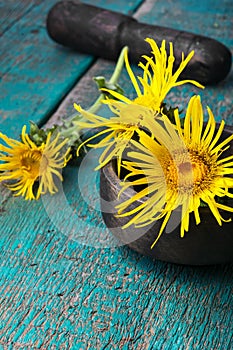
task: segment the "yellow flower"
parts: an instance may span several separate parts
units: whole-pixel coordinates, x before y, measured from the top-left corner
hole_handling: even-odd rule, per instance
[[[9,138],[0,132],[0,138],[5,144],[0,144],[0,161],[2,162],[0,165],[0,181],[9,181],[13,183],[7,185],[8,188],[15,193],[15,196],[23,196],[27,200],[38,199],[40,195],[48,192],[52,194],[56,192],[57,188],[54,182],[54,175],[62,181],[62,177],[59,171],[66,164],[69,148],[65,153],[61,149],[66,145],[67,141],[66,139],[59,143],[59,134],[51,141],[51,133],[49,133],[46,142],[38,146],[31,140],[26,132],[26,127],[24,125],[21,136],[22,142]],[[38,180],[39,182],[36,195],[34,193],[34,185]]]
[[[151,46],[154,60],[147,56],[143,56],[147,62],[145,65],[139,62],[139,66],[143,69],[143,77],[137,77],[143,88],[143,93],[141,91],[136,78],[133,73],[130,67],[127,54],[127,50],[125,50],[125,62],[128,73],[138,96],[135,100],[131,100],[117,92],[107,89],[102,89],[110,94],[119,101],[108,99],[103,101],[116,116],[109,119],[94,114],[84,110],[76,104],[73,105],[77,111],[82,114],[86,121],[77,121],[79,128],[103,128],[103,130],[81,144],[78,150],[85,144],[94,139],[104,136],[102,140],[95,144],[88,144],[89,147],[98,148],[105,147],[105,149],[100,157],[99,161],[100,165],[96,169],[96,170],[104,166],[115,156],[118,160],[118,176],[120,173],[121,161],[123,153],[129,142],[135,133],[141,128],[148,128],[149,119],[155,119],[160,111],[160,108],[167,93],[173,87],[187,83],[191,83],[199,87],[203,88],[203,86],[192,80],[176,81],[195,53],[192,51],[184,60],[184,55],[182,55],[182,61],[176,72],[173,73],[173,67],[175,59],[173,53],[173,46],[170,42],[170,54],[168,58],[165,46],[165,41],[163,41],[160,50],[154,40],[147,38],[146,40]]]
[[[220,140],[224,125],[224,121],[221,122],[217,131],[214,116],[208,107],[209,118],[205,127],[200,96],[193,96],[190,101],[187,110],[183,129],[181,126],[178,111],[175,111],[175,126],[163,115],[160,125],[164,131],[158,131],[158,124],[151,125],[151,131],[155,138],[148,136],[143,130],[139,134],[139,142],[131,141],[138,150],[127,153],[132,160],[123,163],[129,173],[126,180],[132,177],[132,181],[127,181],[122,184],[124,190],[130,186],[142,185],[145,187],[127,201],[117,206],[119,216],[133,215],[125,226],[126,227],[131,225],[142,226],[149,224],[163,217],[164,219],[156,240],[153,245],[157,242],[173,213],[180,213],[180,233],[182,238],[189,228],[189,213],[194,213],[196,224],[200,223],[199,207],[203,201],[210,209],[220,226],[224,220],[220,214],[219,209],[233,212],[233,208],[221,203],[216,198],[226,197],[233,198],[229,190],[233,188],[233,154],[223,158],[222,153],[229,147],[229,143],[233,140],[233,134],[224,140]],[[128,206],[137,200],[146,197],[143,202],[134,209],[127,212]],[[139,179],[133,180],[133,175],[140,175]]]
[[[77,123],[80,128],[102,128],[104,129],[89,138],[80,145],[77,151],[78,152],[83,145],[101,136],[102,138],[97,144],[88,144],[89,147],[96,148],[105,148],[99,159],[99,166],[95,169],[97,170],[105,165],[113,158],[118,158],[118,176],[120,173],[121,160],[124,151],[132,137],[138,132],[139,128],[148,128],[151,119],[154,119],[154,115],[152,111],[142,106],[136,105],[127,105],[121,102],[116,101],[112,101],[110,108],[115,115],[114,117],[108,118],[101,117],[84,110],[76,104],[73,105],[77,111],[82,114],[86,121],[78,121]]]
[[[137,95],[136,99],[132,100],[115,91],[107,89],[101,89],[107,92],[117,99],[128,104],[135,104],[144,106],[150,108],[154,111],[159,111],[164,100],[169,91],[174,87],[187,83],[191,83],[200,88],[205,88],[200,84],[193,80],[187,80],[177,81],[180,75],[194,55],[194,51],[191,51],[188,56],[184,59],[184,55],[182,52],[182,60],[180,65],[174,73],[174,64],[175,58],[173,54],[173,45],[171,42],[169,57],[166,50],[166,43],[163,39],[160,50],[159,48],[153,39],[148,38],[144,40],[149,43],[151,47],[154,59],[145,55],[141,56],[146,60],[145,64],[141,62],[139,64],[143,71],[143,76],[138,78],[137,80],[129,64],[127,50],[125,53],[125,62],[126,68]],[[113,101],[109,99],[103,102],[110,105]],[[142,85],[142,91],[139,85],[138,81]]]

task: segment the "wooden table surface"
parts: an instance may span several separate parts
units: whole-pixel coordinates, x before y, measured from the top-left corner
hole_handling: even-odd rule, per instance
[[[94,189],[93,178],[86,186],[79,186],[78,166],[70,165],[64,172],[64,182],[61,191],[56,196],[46,196],[38,201],[27,202],[23,199],[13,197],[5,187],[1,185],[0,236],[0,349],[154,349],[158,350],[195,349],[233,349],[233,265],[195,267],[175,265],[151,260],[123,247],[116,246],[101,239],[102,235],[108,237],[109,233],[104,225],[94,197],[98,197],[98,191]],[[18,139],[23,124],[33,120],[41,125],[54,122],[73,113],[73,101],[85,107],[91,106],[98,93],[91,77],[98,75],[110,76],[114,68],[114,63],[77,53],[57,45],[48,38],[44,19],[56,0],[3,0],[0,4],[0,54],[1,58],[0,113],[0,131]],[[89,0],[84,2],[133,15],[141,21],[182,29],[210,36],[221,41],[233,51],[233,0],[214,1],[156,0],[115,1]],[[226,80],[214,86],[208,86],[201,92],[191,86],[171,92],[170,98],[182,108],[186,103],[190,93],[201,93],[202,100],[211,107],[218,120],[224,118],[229,125],[233,123],[232,101],[233,77],[232,71]],[[90,168],[82,169],[82,175],[88,179]],[[127,91],[126,74],[122,75],[122,84]]]

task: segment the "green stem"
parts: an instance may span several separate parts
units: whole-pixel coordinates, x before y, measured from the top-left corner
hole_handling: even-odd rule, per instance
[[[128,47],[127,46],[123,48],[118,59],[115,69],[109,81],[110,83],[115,84],[116,84],[119,79],[124,63],[124,59],[126,51],[128,51]]]
[[[74,122],[80,121],[81,118],[83,118],[80,114],[76,114],[66,121],[64,123],[60,130],[60,135],[65,138],[69,138],[72,137],[72,139],[78,139],[79,135],[80,129]],[[129,49],[126,47],[124,47],[121,52],[116,65],[113,73],[109,81],[110,84],[116,84],[119,79],[122,69],[124,65],[124,60],[125,52]],[[101,102],[104,98],[104,94],[101,94],[94,103],[88,110],[89,113],[96,113],[101,106]]]
[[[109,83],[114,84],[116,84],[118,81],[124,65],[124,59],[125,53],[128,49],[128,47],[124,47],[121,52],[116,65],[113,73],[109,81]],[[103,100],[104,96],[105,95],[101,94],[94,103],[87,111],[90,113],[94,113],[93,114],[97,112],[101,105],[101,101]],[[72,121],[79,120],[80,118],[80,114],[79,114],[77,115],[76,115],[71,119]]]
[[[109,81],[110,84],[115,84],[118,82],[124,63],[124,59],[125,53],[128,49],[128,47],[124,47],[121,52],[116,65],[113,73]],[[105,95],[101,94],[94,104],[88,109],[88,112],[93,113],[97,112],[97,111],[101,105],[101,102]]]

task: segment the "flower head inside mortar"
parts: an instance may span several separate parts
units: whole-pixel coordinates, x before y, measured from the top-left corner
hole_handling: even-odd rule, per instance
[[[84,145],[95,148],[103,148],[97,168],[102,170],[112,163],[120,184],[120,189],[117,197],[120,201],[116,206],[115,218],[124,218],[122,227],[122,239],[124,239],[124,230],[128,227],[150,227],[155,223],[159,223],[154,233],[154,239],[151,245],[152,250],[159,242],[163,232],[168,228],[175,213],[179,216],[179,237],[184,237],[191,232],[194,223],[190,224],[190,218],[194,219],[195,226],[201,225],[202,219],[200,213],[201,207],[208,208],[219,227],[232,221],[229,212],[233,213],[233,208],[227,203],[233,196],[231,191],[233,187],[233,155],[229,153],[233,137],[231,133],[224,138],[224,121],[217,125],[211,109],[207,107],[208,122],[204,122],[204,114],[200,96],[195,95],[190,98],[184,117],[177,109],[167,105],[166,98],[169,91],[178,86],[189,83],[198,87],[203,88],[198,82],[191,80],[178,81],[179,76],[195,53],[191,52],[185,59],[183,55],[181,63],[175,73],[173,67],[175,59],[173,52],[173,46],[170,42],[168,51],[164,40],[159,48],[153,39],[145,39],[151,45],[152,57],[143,56],[143,62],[138,63],[144,74],[136,78],[129,63],[126,49],[124,57],[126,68],[132,85],[137,95],[135,99],[130,99],[122,93],[103,87],[101,91],[107,95],[102,103],[107,104],[113,116],[106,118],[86,111],[76,104],[73,106],[84,116],[84,121],[78,122],[82,128],[102,128],[100,132],[85,141],[80,145],[79,149]],[[129,198],[122,200],[122,196],[130,188],[134,190]],[[101,141],[93,142],[101,136]],[[229,214],[223,216],[223,211]]]

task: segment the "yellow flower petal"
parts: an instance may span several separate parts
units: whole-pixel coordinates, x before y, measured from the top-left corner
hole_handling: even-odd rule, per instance
[[[228,155],[223,159],[223,152],[229,147],[229,143],[233,140],[233,135],[220,143],[219,140],[223,130],[223,122],[216,131],[216,124],[211,111],[208,108],[209,119],[205,127],[203,111],[199,95],[190,99],[184,122],[184,129],[181,128],[178,111],[175,111],[175,126],[164,115],[158,124],[155,120],[150,122],[150,131],[153,137],[141,130],[138,131],[139,141],[131,141],[135,150],[128,153],[132,161],[125,162],[124,166],[128,172],[127,179],[131,177],[130,183],[123,183],[123,189],[145,183],[144,188],[117,207],[119,216],[125,216],[135,214],[125,226],[135,225],[137,227],[141,227],[164,217],[162,225],[154,244],[158,240],[175,210],[180,210],[181,214],[180,223],[180,234],[182,238],[189,229],[189,219],[192,212],[198,225],[201,221],[199,210],[202,201],[208,205],[220,226],[224,221],[219,210],[233,212],[233,208],[217,201],[216,197],[225,197],[232,198],[233,178],[231,177],[233,173],[233,155]],[[143,198],[144,202],[129,211],[128,207],[138,200]],[[147,181],[139,182],[144,176]],[[163,131],[157,131],[163,127]],[[134,175],[138,176],[134,181]],[[154,208],[152,205],[154,200]]]

